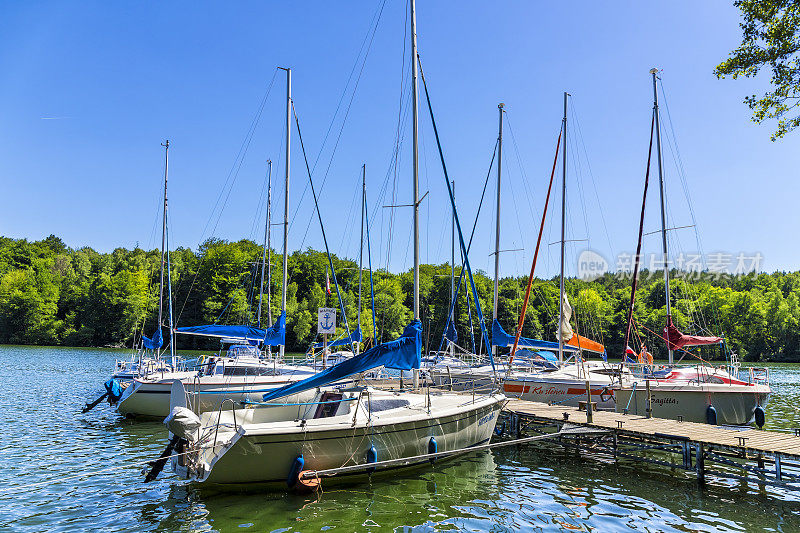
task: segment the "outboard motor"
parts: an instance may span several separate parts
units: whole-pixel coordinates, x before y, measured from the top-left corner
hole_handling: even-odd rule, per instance
[[[106,392],[92,402],[85,405],[81,412],[85,413],[92,409],[102,401],[102,400],[107,398],[110,405],[115,405],[123,395],[124,388],[117,379],[112,378],[103,384]]]
[[[164,421],[171,435],[171,438],[167,446],[158,459],[149,463],[151,470],[146,476],[144,481],[149,482],[155,480],[176,448],[182,451],[187,443],[194,442],[198,437],[198,432],[201,426],[201,422],[198,416],[192,411],[184,407],[176,406]]]

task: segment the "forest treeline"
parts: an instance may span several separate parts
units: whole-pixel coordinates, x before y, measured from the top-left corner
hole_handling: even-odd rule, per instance
[[[86,247],[73,250],[53,235],[39,242],[0,237],[0,343],[78,346],[131,346],[143,333],[150,335],[157,325],[160,251],[119,248],[107,254]],[[673,314],[676,325],[686,333],[724,335],[728,347],[746,361],[800,361],[800,276],[798,272],[711,277],[689,280],[675,271],[671,282]],[[170,253],[173,308],[177,326],[208,324],[256,324],[262,248],[248,239],[235,242],[209,239],[195,251],[182,247]],[[565,284],[574,313],[572,324],[580,334],[605,343],[609,356],[619,358],[622,354],[631,280],[610,273],[592,282],[569,278]],[[331,296],[326,291],[327,256],[310,249],[292,253],[288,262],[287,321],[287,350],[304,352],[315,339],[317,307],[339,307],[331,277]],[[378,341],[393,339],[411,319],[412,272],[396,274],[380,270],[373,273]],[[631,344],[637,349],[641,341],[657,356],[665,355],[665,344],[659,339],[666,317],[663,273],[644,271],[640,280],[634,317],[636,326]],[[450,265],[422,265],[421,270],[421,312],[426,350],[438,350],[450,301]],[[554,341],[558,318],[558,279],[535,279],[522,335]],[[500,280],[498,319],[507,332],[513,333],[523,301],[526,277],[507,277]],[[356,326],[358,303],[358,264],[351,259],[332,258],[351,329]],[[474,306],[469,304],[463,287],[456,306],[458,344],[472,350],[472,336],[479,350],[485,351]],[[271,299],[264,298],[262,326],[281,312],[281,255],[272,253]],[[475,282],[487,328],[491,333],[493,281],[483,272],[476,272]],[[374,341],[368,271],[363,273],[361,325],[367,345]],[[177,348],[211,348],[214,343],[203,338],[178,336]],[[725,357],[719,347],[701,347],[695,354],[711,360]],[[344,321],[338,316],[339,331],[344,331]]]

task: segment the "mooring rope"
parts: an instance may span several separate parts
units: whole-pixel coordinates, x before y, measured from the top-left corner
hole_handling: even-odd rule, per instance
[[[559,431],[551,434],[541,435],[485,444],[452,450],[419,455],[408,457],[342,467],[323,470],[313,470],[307,471],[301,474],[300,479],[310,479],[320,477],[331,477],[339,474],[348,473],[361,470],[367,470],[385,466],[402,465],[409,462],[419,462],[459,454],[521,444],[534,441],[547,439],[561,436],[563,432]]]

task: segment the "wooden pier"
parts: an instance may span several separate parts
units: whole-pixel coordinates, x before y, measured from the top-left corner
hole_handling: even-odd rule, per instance
[[[564,446],[586,449],[618,460],[622,459],[666,466],[696,473],[697,481],[703,484],[708,476],[741,480],[763,485],[773,485],[800,491],[800,436],[792,433],[760,430],[752,427],[718,426],[605,411],[593,411],[587,421],[587,411],[576,408],[512,399],[505,406],[498,430],[516,438],[529,433],[542,434],[553,431],[561,432],[557,442]]]

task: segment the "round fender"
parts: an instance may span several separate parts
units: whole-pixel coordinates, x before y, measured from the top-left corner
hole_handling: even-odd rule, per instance
[[[301,454],[295,458],[292,464],[286,481],[288,486],[292,488],[298,483],[299,476],[302,471],[305,464],[303,454]]]
[[[495,435],[500,436],[505,432],[506,424],[505,419],[502,423],[502,425],[496,424],[494,430]]]
[[[374,445],[367,450],[366,455],[366,463],[373,463],[377,462],[378,458],[378,453]],[[370,473],[374,472],[375,468],[371,468],[366,471]]]
[[[438,449],[438,444],[435,438],[431,437],[429,440],[428,445],[428,452],[429,454],[433,454],[437,453]],[[434,462],[435,458],[431,458],[430,461],[432,463]]]
[[[717,425],[717,412],[713,405],[708,405],[706,412],[706,420],[708,424],[713,425]]]
[[[300,472],[298,476],[298,480],[296,484],[293,489],[295,493],[304,494],[316,491],[320,488],[321,484],[321,479],[318,477],[303,478],[302,475],[312,471],[309,470],[305,470]]]
[[[760,428],[764,427],[765,421],[765,411],[760,405],[755,408],[754,415],[756,425]]]

